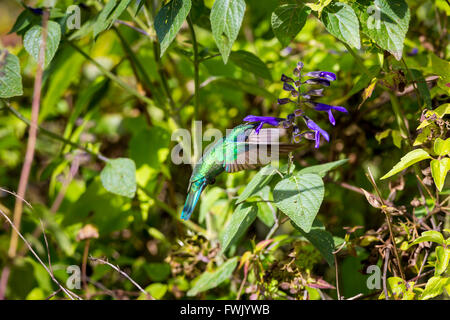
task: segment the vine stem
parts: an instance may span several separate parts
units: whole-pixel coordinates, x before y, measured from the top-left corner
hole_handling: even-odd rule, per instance
[[[42,84],[43,72],[45,65],[45,51],[47,39],[47,28],[49,17],[49,10],[43,10],[42,27],[42,36],[40,44],[36,74],[34,86],[32,105],[31,123],[29,129],[26,152],[23,166],[21,172],[18,189],[18,197],[15,203],[13,221],[19,231],[20,230],[21,220],[23,209],[23,203],[21,199],[25,197],[35,151],[38,127],[37,127],[39,115],[40,104]],[[15,258],[17,251],[19,233],[12,231],[8,255],[11,258]]]

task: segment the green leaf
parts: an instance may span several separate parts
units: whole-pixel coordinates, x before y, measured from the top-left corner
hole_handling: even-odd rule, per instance
[[[194,296],[200,293],[211,289],[216,287],[229,278],[233,272],[237,265],[238,257],[233,258],[228,260],[220,266],[213,272],[206,272],[201,275],[197,278],[193,287],[187,292],[187,296]]]
[[[334,257],[333,252],[335,248],[334,244],[334,240],[331,234],[325,230],[325,228],[322,222],[316,218],[314,221],[310,231],[309,232],[305,232],[294,223],[291,224],[312,244],[316,247],[325,259],[330,266],[334,265]]]
[[[450,81],[450,62],[440,58],[431,52],[429,55],[430,59],[432,72],[438,75],[440,78],[438,81],[438,86],[448,94],[450,93],[450,89],[447,85]]]
[[[292,41],[305,25],[307,18],[311,11],[309,7],[297,4],[284,4],[275,9],[276,10],[272,13],[271,22],[272,28],[275,35],[283,46],[288,46],[291,41]]]
[[[323,164],[311,166],[304,168],[299,171],[300,174],[312,173],[317,174],[322,177],[326,175],[328,171],[332,170],[348,162],[348,159],[342,159],[344,160],[340,160]]]
[[[259,170],[252,179],[246,186],[244,190],[240,195],[236,203],[240,203],[244,201],[251,196],[255,194],[259,191],[271,181],[273,177],[276,173],[276,169],[270,165],[267,165]]]
[[[47,81],[47,86],[39,114],[39,122],[46,118],[46,116],[56,111],[58,102],[60,101],[70,85],[80,77],[80,70],[83,63],[85,61],[84,58],[70,47],[66,46],[61,49],[52,66],[52,72]]]
[[[389,277],[387,280],[387,286],[388,292],[390,297],[400,298],[400,297],[404,298],[407,294],[407,289],[404,280],[398,277]]]
[[[324,9],[330,4],[332,0],[319,0],[319,2],[317,3],[305,3],[305,5],[309,7],[312,10],[318,12],[318,15],[320,19],[323,9]]]
[[[373,1],[363,0],[354,3],[354,8],[358,15],[361,23],[362,31],[382,48],[388,51],[399,61],[402,56],[404,39],[409,27],[410,15],[410,11],[407,3],[403,0],[390,1],[386,0],[375,0]]]
[[[199,216],[199,223],[203,223],[205,219],[207,214],[213,206],[219,199],[227,197],[225,192],[222,188],[218,187],[213,187],[203,192],[202,200],[200,205]]]
[[[450,256],[450,248],[445,248],[441,246],[437,246],[435,251],[436,255],[435,276],[441,275],[443,273],[447,270],[449,264]]]
[[[410,247],[413,245],[424,242],[429,242],[427,241],[435,242],[442,245],[446,242],[445,241],[443,235],[439,232],[438,231],[430,230],[431,231],[426,231],[421,234],[421,236],[414,240],[409,246]]]
[[[234,42],[237,38],[243,19],[246,7],[245,0],[216,0],[212,7],[210,16],[211,26],[214,39],[222,56],[224,63],[226,64]]]
[[[128,6],[132,0],[119,0],[121,1],[113,0],[109,0],[104,7],[98,16],[93,26],[94,38],[96,38],[98,34],[111,27],[117,18],[118,19],[123,12]]]
[[[22,95],[23,93],[22,79],[20,71],[20,64],[19,59],[15,55],[10,53],[6,50],[0,50],[0,98],[8,98]]]
[[[58,48],[61,37],[61,29],[59,24],[53,21],[49,21],[47,28],[47,35],[45,51],[45,57],[44,68],[47,67],[53,58]],[[35,25],[25,33],[24,38],[24,46],[27,52],[38,62],[39,56],[40,47],[42,35],[42,26]]]
[[[166,50],[175,38],[181,27],[183,23],[186,19],[188,15],[192,5],[191,0],[172,0],[162,7],[157,14],[155,18],[154,24],[158,39],[160,43],[160,56],[162,57]]]
[[[441,191],[442,191],[447,174],[450,169],[450,159],[446,157],[439,160],[435,160],[433,159],[430,164],[432,176],[436,186],[440,192]]]
[[[450,278],[443,278],[439,276],[434,276],[429,279],[423,292],[420,297],[421,300],[426,300],[437,296],[443,293],[443,290],[449,281]]]
[[[103,185],[109,192],[131,198],[133,198],[135,194],[136,190],[136,167],[134,161],[130,159],[126,158],[118,158],[108,161],[101,173],[100,177]]]
[[[297,173],[297,174],[286,177],[275,186],[273,193],[275,205],[284,213],[299,227],[306,232],[310,231],[314,220],[317,214],[324,197],[324,183],[319,175],[310,173],[304,174]]]
[[[425,108],[430,109],[432,108],[431,94],[426,81],[421,71],[420,71],[416,69],[410,69],[412,77],[412,79],[411,80],[415,82],[421,98],[423,100],[423,104]]]
[[[437,155],[442,156],[449,155],[450,151],[450,138],[445,139],[447,140],[440,139],[442,138],[437,138],[434,143],[434,151]]]
[[[360,49],[361,45],[360,44],[359,21],[353,9],[349,5],[344,3],[338,2],[331,5],[325,8],[322,15],[321,19],[325,26],[328,31],[334,36],[340,40],[355,48]]]
[[[8,34],[14,33],[21,34],[30,26],[33,24],[38,24],[39,22],[39,17],[32,13],[32,11],[27,9],[28,10],[23,10],[17,18],[12,28],[9,32]]]
[[[159,283],[152,283],[152,284],[146,287],[145,290],[147,292],[153,297],[158,300],[163,298],[166,293],[168,288],[167,284]],[[147,294],[146,296],[143,292],[138,298],[140,300],[147,299]]]
[[[224,252],[243,235],[256,218],[257,212],[257,208],[256,204],[247,203],[243,203],[238,206],[232,215],[230,220],[223,231],[221,238],[221,242],[222,252]]]
[[[425,150],[421,149],[416,149],[411,151],[401,158],[400,162],[395,165],[391,170],[382,177],[381,176],[381,180],[385,179],[392,176],[401,171],[422,160],[431,158],[431,156]]]
[[[248,71],[254,74],[259,77],[269,80],[271,80],[271,75],[269,70],[264,62],[252,53],[242,50],[238,50],[240,51],[235,51],[231,52],[230,57],[231,61],[238,66],[244,70]]]

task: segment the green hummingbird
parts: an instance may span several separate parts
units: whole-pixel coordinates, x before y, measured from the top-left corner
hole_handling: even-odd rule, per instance
[[[279,154],[287,154],[300,146],[298,144],[286,143],[280,143],[279,138],[287,135],[287,129],[281,128],[282,127],[261,129],[263,122],[258,123],[247,123],[241,124],[232,129],[225,137],[218,141],[206,151],[194,167],[193,172],[190,178],[187,197],[181,215],[181,219],[188,220],[193,212],[201,194],[207,185],[215,183],[215,178],[224,171],[230,173],[248,169],[255,169],[270,162],[272,156],[277,150]],[[275,118],[277,126],[282,119]]]

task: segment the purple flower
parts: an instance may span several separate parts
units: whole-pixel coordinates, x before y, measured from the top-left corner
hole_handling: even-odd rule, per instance
[[[278,99],[278,104],[281,105],[286,104],[292,102],[294,102],[288,98],[280,98],[282,99]]]
[[[277,126],[280,122],[286,120],[283,118],[260,116],[259,116],[249,115],[244,118],[243,121],[250,122],[260,122],[258,126],[255,130],[255,131],[258,135],[260,130],[264,124],[268,124],[273,126]]]
[[[316,96],[323,96],[323,92],[324,90],[323,88],[321,89],[316,89],[310,90],[303,95]]]
[[[305,76],[308,76],[318,78],[324,78],[330,81],[334,81],[336,80],[336,76],[334,73],[325,71],[313,71],[305,74]]]
[[[417,55],[419,51],[417,47],[413,48],[410,52],[407,53],[408,56],[413,56]]]
[[[282,82],[294,82],[294,81],[293,79],[289,77],[284,74],[282,74],[281,79]]]
[[[295,91],[295,88],[291,85],[286,82],[284,82],[283,86],[283,90],[288,91]]]
[[[330,86],[330,80],[323,78],[313,78],[306,80],[304,83],[316,85],[322,85],[327,87]]]
[[[330,122],[333,126],[335,125],[335,121],[334,117],[332,113],[332,110],[335,110],[341,112],[348,113],[348,112],[344,107],[340,106],[333,106],[321,103],[315,102],[309,102],[314,104],[314,109],[317,111],[327,111],[329,116],[329,120]]]
[[[320,144],[320,135],[321,135],[326,139],[324,140],[329,141],[329,134],[324,130],[319,127],[315,122],[310,119],[307,119],[307,123],[306,124],[308,128],[314,131],[315,135],[314,137],[315,141],[315,148],[318,148]]]

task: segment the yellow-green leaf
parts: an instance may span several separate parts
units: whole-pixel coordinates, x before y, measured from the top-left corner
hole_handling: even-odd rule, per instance
[[[450,138],[449,138],[445,140],[438,138],[435,140],[434,147],[434,151],[437,155],[441,156],[448,155],[450,152]]]
[[[395,165],[388,173],[384,175],[381,179],[385,179],[394,175],[399,172],[420,161],[431,158],[431,156],[425,150],[421,149],[416,149],[408,153],[403,157],[401,158],[400,162]]]
[[[443,158],[439,160],[432,160],[430,164],[432,176],[436,186],[440,192],[441,192],[445,181],[445,179],[450,168],[450,159],[448,158]]]
[[[443,273],[447,270],[449,264],[450,256],[450,248],[445,248],[441,246],[437,246],[435,251],[436,255],[435,276],[441,275]]]

